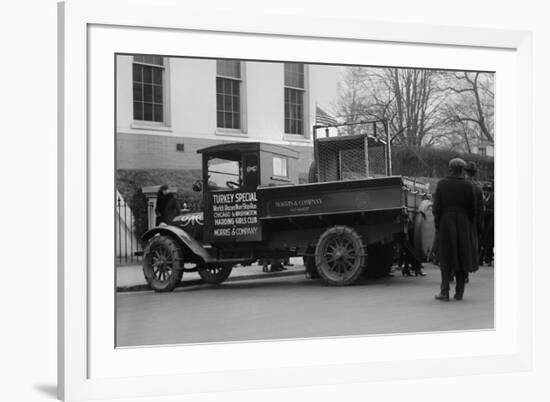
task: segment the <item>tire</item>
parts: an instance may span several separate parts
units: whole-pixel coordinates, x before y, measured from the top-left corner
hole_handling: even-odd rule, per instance
[[[210,266],[206,268],[199,269],[198,273],[205,283],[210,284],[220,284],[224,282],[230,275],[232,271],[233,265],[216,265],[214,266]]]
[[[319,275],[330,285],[339,286],[345,286],[353,283],[361,276],[366,258],[366,250],[359,234],[351,228],[346,226],[335,226],[326,230],[321,236],[315,250],[315,261]]]
[[[315,257],[313,256],[304,256],[303,258],[303,262],[308,278],[312,279],[316,279],[320,278],[317,268],[315,264]]]
[[[180,283],[183,273],[183,252],[176,240],[168,236],[159,235],[152,238],[149,242],[145,249],[143,263],[143,271],[146,281],[153,290],[157,292],[168,292],[173,290]]]

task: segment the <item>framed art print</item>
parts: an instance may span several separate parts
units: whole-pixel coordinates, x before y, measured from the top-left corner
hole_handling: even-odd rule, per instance
[[[528,370],[531,364],[530,243],[531,219],[520,193],[530,194],[531,97],[531,36],[527,32],[297,17],[238,13],[218,15],[169,0],[132,2],[118,1],[73,1],[59,4],[59,183],[59,396],[65,400],[169,395],[173,394]],[[444,191],[449,182],[462,184],[460,192],[448,197]],[[520,253],[528,256],[520,268]]]

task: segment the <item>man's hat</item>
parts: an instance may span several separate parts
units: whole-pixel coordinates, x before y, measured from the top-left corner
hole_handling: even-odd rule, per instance
[[[454,169],[462,170],[463,169],[467,166],[465,161],[463,159],[459,158],[454,158],[449,161],[449,168]]]
[[[467,172],[473,174],[477,173],[477,166],[475,162],[468,162],[465,168],[463,169]]]

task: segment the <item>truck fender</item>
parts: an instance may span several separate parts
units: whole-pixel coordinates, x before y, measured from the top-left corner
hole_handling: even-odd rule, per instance
[[[194,253],[198,256],[202,258],[206,262],[214,262],[215,258],[211,255],[208,252],[199,242],[179,227],[168,225],[163,225],[149,230],[142,235],[142,240],[147,241],[158,234],[163,235],[173,236],[180,241],[186,246]]]

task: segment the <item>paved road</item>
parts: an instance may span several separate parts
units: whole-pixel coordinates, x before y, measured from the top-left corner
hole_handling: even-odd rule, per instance
[[[494,300],[493,269],[485,266],[472,275],[462,302],[438,302],[433,299],[439,287],[439,271],[428,264],[425,277],[396,277],[366,281],[349,287],[330,287],[317,280],[308,280],[301,276],[228,282],[218,287],[199,285],[176,289],[173,293],[161,294],[150,292],[122,293],[117,294],[117,346],[153,345],[210,342],[276,339],[308,337],[479,329],[494,328]]]

